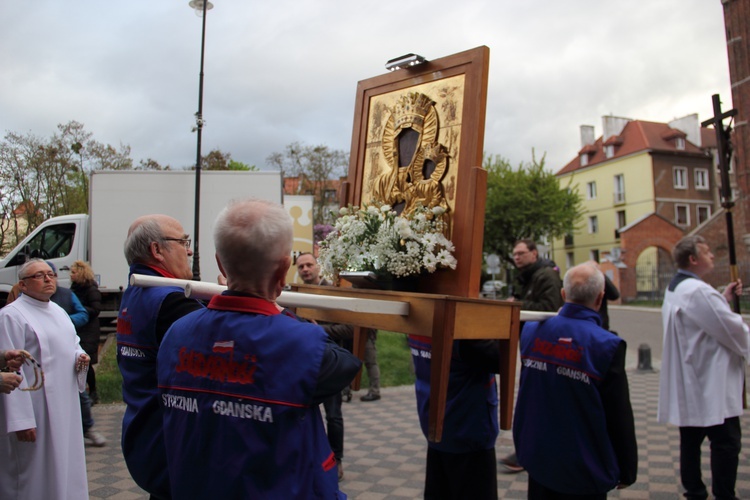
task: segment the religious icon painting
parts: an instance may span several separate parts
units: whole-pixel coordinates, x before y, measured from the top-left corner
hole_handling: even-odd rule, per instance
[[[481,168],[482,162],[489,59],[489,49],[484,46],[358,82],[349,175],[344,192],[344,203],[357,206],[374,201],[388,204],[399,214],[408,214],[419,205],[429,208],[442,207],[449,238],[453,241],[459,266],[454,273],[439,273],[429,277],[424,287],[433,292],[472,297],[478,297],[482,260],[482,240],[486,191],[486,172]]]

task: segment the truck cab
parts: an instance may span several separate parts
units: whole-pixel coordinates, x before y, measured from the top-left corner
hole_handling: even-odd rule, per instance
[[[18,282],[18,272],[21,265],[31,258],[39,258],[52,263],[56,267],[58,275],[58,287],[70,287],[70,265],[77,260],[87,260],[87,246],[88,214],[76,214],[50,218],[37,227],[0,261],[0,306],[4,306],[9,292],[14,284]]]

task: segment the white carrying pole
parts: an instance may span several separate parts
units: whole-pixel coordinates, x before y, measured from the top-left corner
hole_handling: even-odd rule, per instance
[[[146,275],[134,274],[130,276],[129,284],[132,286],[146,287],[169,286],[176,286],[184,289],[186,285],[192,282],[191,280],[161,277]]]
[[[320,309],[329,309],[342,310],[361,313],[395,315],[407,316],[409,314],[410,304],[406,302],[317,295],[295,292],[283,291],[276,301],[279,305],[286,307],[304,307]],[[176,286],[184,289],[187,297],[199,299],[209,300],[214,296],[222,293],[228,287],[212,283],[174,279],[134,274],[130,280],[130,285],[143,287],[158,286]]]
[[[556,312],[552,312],[532,311],[520,310],[520,321],[524,322],[533,321],[543,321],[549,318],[556,316],[557,314]]]
[[[303,307],[319,309],[328,309],[343,310],[361,313],[395,315],[408,316],[410,303],[404,302],[319,295],[308,294],[296,292],[283,291],[277,300],[278,304],[285,307]],[[226,286],[208,282],[176,279],[133,274],[130,279],[130,284],[134,286],[148,287],[155,286],[176,286],[184,289],[187,297],[203,300],[208,300],[226,290]],[[541,321],[556,316],[556,312],[525,311],[520,311],[520,321]]]

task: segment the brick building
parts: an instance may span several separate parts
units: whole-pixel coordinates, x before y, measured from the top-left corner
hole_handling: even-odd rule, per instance
[[[612,262],[617,266],[609,276],[619,283],[624,301],[640,297],[652,298],[660,295],[674,271],[670,255],[673,244],[684,235],[708,223],[720,207],[717,191],[718,179],[714,163],[715,135],[709,130],[701,128],[697,115],[693,114],[667,123],[652,122],[612,116],[602,117],[603,134],[596,140],[593,126],[581,126],[581,149],[578,155],[556,174],[563,185],[576,189],[581,199],[584,215],[583,223],[575,232],[552,242],[553,255],[562,272],[579,263],[588,260]]]
[[[745,284],[750,283],[750,194],[750,4],[750,0],[720,0],[723,5],[730,78],[732,93],[730,107],[727,96],[721,96],[724,102],[722,109],[726,111],[732,107],[738,111],[734,119],[732,137],[733,154],[731,168],[736,178],[735,205],[732,210],[738,273]],[[703,236],[714,244],[715,262],[715,270],[707,281],[716,286],[725,284],[730,280],[728,240],[726,234],[726,218],[722,209],[710,223],[694,232]]]
[[[314,197],[314,218],[315,224],[328,223],[332,223],[333,218],[329,216],[330,212],[336,212],[340,206],[339,199],[339,192],[342,182],[347,180],[346,176],[338,179],[330,179],[323,181],[316,181],[304,175],[291,177],[285,177],[283,181],[283,189],[285,195],[310,195]]]
[[[676,241],[685,234],[699,234],[710,242],[716,256],[715,270],[707,279],[714,287],[730,282],[729,250],[726,213],[718,198],[719,177],[715,164],[711,171],[713,206],[708,218],[704,220],[705,208],[700,209],[702,213],[694,212],[694,219],[686,220],[676,212],[672,217],[669,204],[686,204],[675,188],[670,196],[669,179],[666,173],[652,177],[655,193],[659,192],[666,203],[657,203],[652,212],[633,220],[619,220],[615,214],[615,227],[621,222],[625,224],[615,228],[612,250],[603,254],[602,268],[613,275],[625,299],[635,297],[644,285],[636,275],[637,261],[646,249],[656,249],[654,257],[655,266],[665,271],[653,286],[658,289],[671,270],[669,252]],[[723,111],[733,108],[737,110],[732,133],[733,158],[730,172],[735,205],[732,209],[738,275],[746,283],[750,283],[750,0],[721,0],[724,12],[729,69],[732,93],[730,106],[728,96],[723,96]],[[569,169],[581,168],[581,162],[597,162],[597,154],[607,154],[607,146],[611,152],[622,146],[622,138],[611,138],[605,127],[605,134],[599,143],[583,144],[578,158],[565,167]],[[693,143],[715,156],[715,132],[711,129],[701,129],[699,141]],[[688,141],[693,125],[682,123],[669,123],[671,128],[687,132]],[[688,166],[688,178],[695,173],[696,165]],[[692,204],[697,209],[702,202],[699,195]],[[592,252],[589,257],[599,257],[599,252]],[[557,263],[565,262],[564,258],[557,256]],[[611,243],[605,240],[600,248]],[[671,182],[676,187],[676,179],[672,177]],[[658,167],[654,160],[654,173]],[[669,134],[661,136],[666,139]]]

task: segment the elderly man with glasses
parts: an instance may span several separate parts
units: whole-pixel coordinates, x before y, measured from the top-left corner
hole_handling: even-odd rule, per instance
[[[47,499],[88,498],[88,490],[82,423],[77,394],[84,390],[89,357],[80,346],[74,327],[66,312],[49,299],[57,290],[57,275],[44,260],[33,259],[21,266],[19,273],[21,296],[0,311],[0,350],[26,349],[39,363],[43,371],[43,385],[28,386],[36,378],[30,365],[23,366],[24,381],[19,389],[0,399],[0,455],[3,459],[3,465],[0,469],[0,498],[43,498]]]
[[[183,289],[176,287],[159,287],[145,288],[129,286],[124,294],[117,320],[118,365],[123,376],[123,399],[127,406],[122,425],[122,450],[129,471],[136,483],[154,498],[171,498],[162,428],[162,417],[156,367],[158,350],[165,333],[176,320],[191,312],[203,308],[199,302],[185,297]],[[141,274],[168,278],[189,279],[193,276],[189,259],[192,255],[190,240],[177,220],[166,215],[156,214],[139,217],[131,224],[124,246],[125,256],[130,267],[130,274]]]
[[[158,355],[158,383],[163,395],[164,432],[173,497],[177,499],[236,498],[261,499],[345,499],[339,492],[335,456],[328,443],[318,404],[341,392],[351,382],[362,364],[352,354],[335,344],[320,326],[298,320],[277,307],[276,300],[284,288],[293,241],[293,222],[282,205],[260,200],[245,200],[232,203],[220,213],[213,226],[217,265],[227,279],[228,290],[212,298],[207,308],[178,320],[167,332]]]

